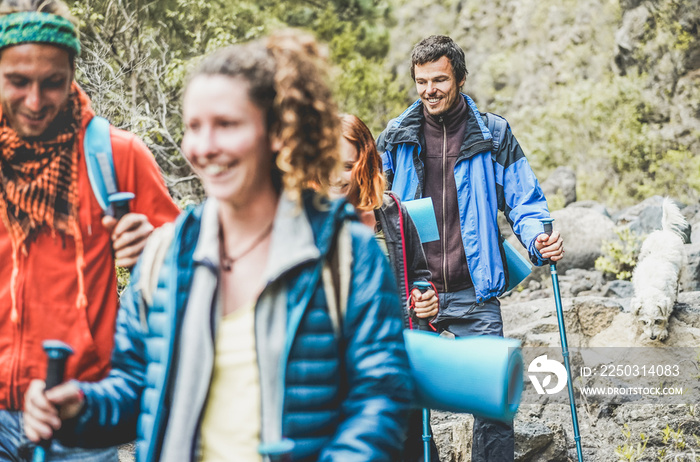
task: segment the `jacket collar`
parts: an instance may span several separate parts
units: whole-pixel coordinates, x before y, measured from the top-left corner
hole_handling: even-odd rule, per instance
[[[195,250],[192,256],[193,262],[216,268],[218,268],[220,259],[220,248],[219,229],[220,225],[218,215],[219,204],[215,198],[208,198],[203,206],[201,218],[200,231]]]
[[[389,123],[386,136],[386,150],[393,150],[394,146],[407,143],[414,144],[421,144],[422,137],[422,127],[425,118],[422,101],[418,99],[398,117]],[[490,149],[491,134],[485,126],[475,103],[468,95],[462,94],[467,106],[467,112],[469,116],[467,120],[467,128],[465,132],[465,139],[462,145],[462,152],[469,152],[469,156],[478,152],[482,152]],[[473,147],[477,148],[475,153]]]
[[[355,217],[354,211],[344,199],[332,201],[322,198],[311,191],[305,191],[298,200],[291,199],[289,195],[283,191],[276,213],[271,238],[271,244],[265,274],[265,281],[273,281],[295,267],[311,261],[317,261],[329,251],[332,244],[332,238],[344,218]],[[193,220],[199,224],[194,228],[199,231],[190,242],[196,245],[191,261],[216,267],[220,263],[218,231],[219,227],[218,210],[218,202],[213,198],[208,198],[203,204],[192,209],[182,217],[180,235],[185,228],[190,229]]]
[[[269,254],[265,274],[265,281],[272,281],[278,278],[291,269],[306,262],[317,260],[322,255],[315,242],[313,231],[305,209],[299,202],[290,198],[284,191],[281,195],[274,221]]]

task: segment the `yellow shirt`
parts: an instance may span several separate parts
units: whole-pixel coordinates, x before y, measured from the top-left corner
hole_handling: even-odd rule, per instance
[[[258,453],[257,448],[260,442],[261,423],[260,418],[260,388],[254,330],[254,303],[227,315],[221,320],[216,338],[213,374],[200,431],[200,462],[259,462],[263,459]]]

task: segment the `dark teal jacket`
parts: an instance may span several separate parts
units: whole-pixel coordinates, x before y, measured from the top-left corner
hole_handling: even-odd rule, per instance
[[[286,269],[271,283],[283,281],[287,293],[286,332],[287,340],[278,371],[283,394],[282,435],[293,442],[292,460],[395,461],[404,437],[405,415],[412,399],[412,384],[404,345],[397,288],[386,259],[368,229],[353,219],[349,224],[353,252],[352,275],[347,311],[342,322],[340,339],[335,336],[320,276],[321,263],[327,254],[341,223],[355,214],[343,203],[321,204],[310,194],[304,194],[303,205],[318,253]],[[202,206],[183,213],[176,222],[175,238],[166,257],[152,306],[147,307],[145,321],[139,313],[141,298],[133,285],[124,293],[118,320],[112,371],[106,379],[95,384],[82,383],[87,406],[68,434],[64,431],[63,440],[70,444],[93,446],[113,445],[137,438],[137,461],[158,461],[169,416],[174,373],[171,367],[195,267],[192,255],[198,239]],[[278,367],[267,363],[258,345],[259,367]],[[140,268],[138,264],[131,279],[138,280]],[[276,227],[273,236],[278,232],[295,234]],[[266,340],[256,337],[256,345]]]

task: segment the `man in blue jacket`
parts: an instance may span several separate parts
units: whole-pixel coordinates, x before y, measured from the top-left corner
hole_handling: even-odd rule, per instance
[[[470,97],[460,92],[467,75],[464,52],[449,36],[429,36],[416,45],[412,53],[411,72],[420,98],[398,117],[390,122],[378,140],[389,188],[405,201],[426,197],[432,197],[441,240],[424,244],[428,265],[440,297],[440,311],[435,323],[440,330],[458,337],[472,335],[503,335],[503,326],[498,298],[507,288],[507,273],[497,221],[498,210],[503,211],[515,234],[527,249],[533,264],[542,265],[548,260],[557,261],[563,257],[563,242],[557,230],[550,236],[545,234],[540,220],[549,216],[546,200],[519,144],[508,127],[501,143],[494,142],[485,117],[499,117],[492,114],[481,114]],[[514,435],[512,426],[475,418],[472,454],[472,462],[514,460]]]

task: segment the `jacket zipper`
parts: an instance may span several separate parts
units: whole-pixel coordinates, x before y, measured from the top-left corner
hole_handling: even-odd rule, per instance
[[[443,130],[443,141],[442,164],[442,236],[443,234],[442,243],[442,255],[443,279],[445,292],[449,292],[447,277],[447,251],[446,218],[446,168],[447,158],[446,145],[447,137],[444,119],[440,116],[440,120]]]

